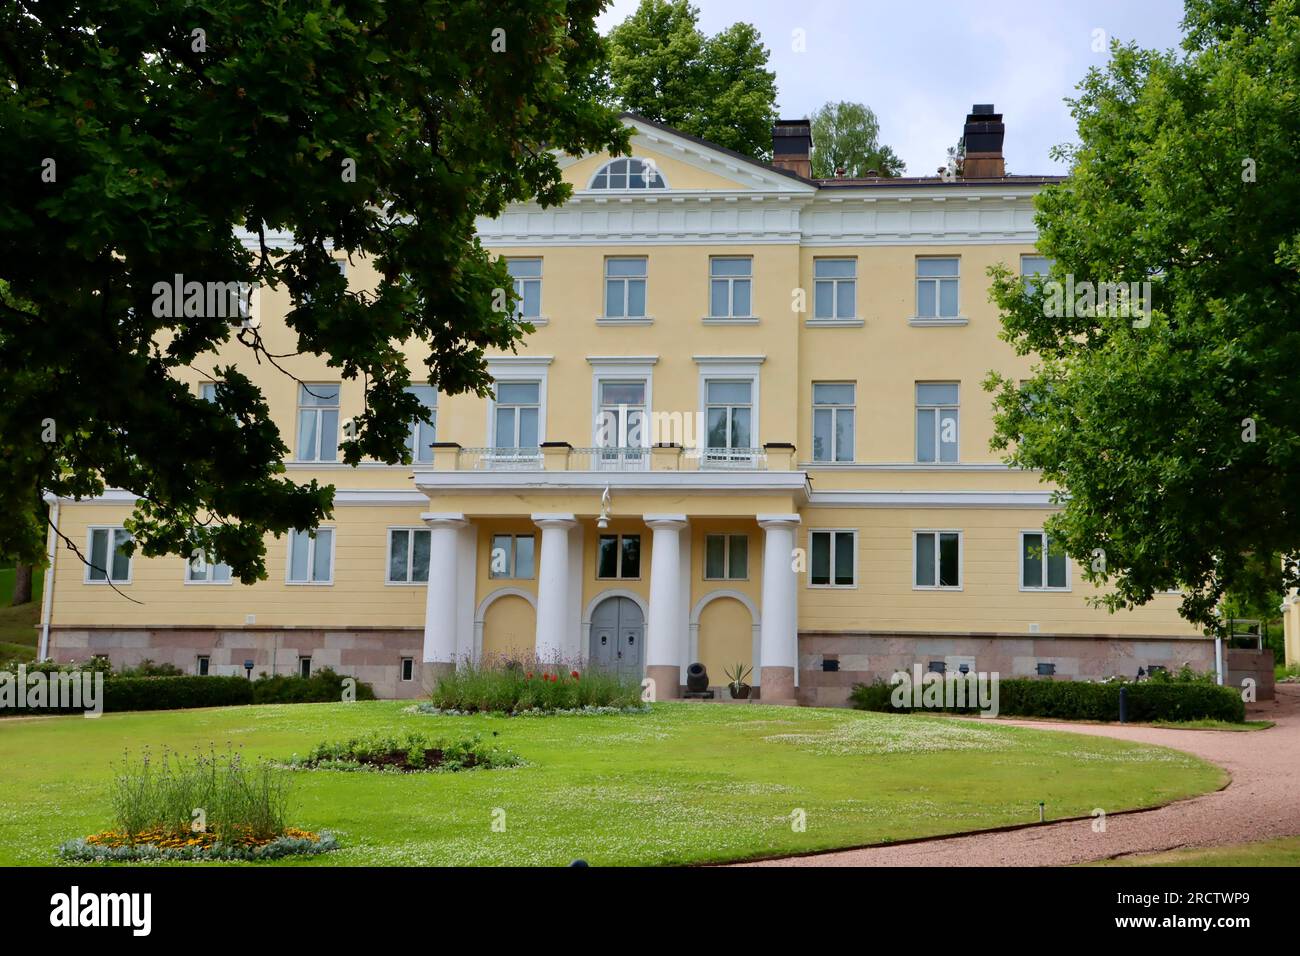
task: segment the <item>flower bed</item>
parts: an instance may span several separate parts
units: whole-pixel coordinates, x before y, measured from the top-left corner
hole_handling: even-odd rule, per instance
[[[528,712],[548,713],[579,710],[592,707],[608,707],[618,710],[641,706],[641,682],[638,676],[596,670],[562,662],[544,662],[534,658],[520,660],[495,657],[479,661],[463,660],[454,672],[440,678],[430,701],[438,711],[468,713],[490,712],[512,714]]]
[[[65,860],[79,862],[169,861],[184,860],[254,861],[274,859],[292,855],[314,855],[338,849],[340,844],[328,830],[319,833],[287,827],[280,836],[266,837],[244,836],[225,842],[212,833],[177,834],[173,831],[160,829],[132,836],[119,831],[110,831],[66,842],[58,848],[58,856]]]
[[[458,740],[444,741],[431,739],[415,734],[409,734],[403,737],[376,735],[352,739],[339,743],[320,743],[304,759],[295,754],[284,766],[296,770],[332,770],[410,773],[415,772],[448,772],[478,768],[492,769],[519,765],[519,759],[509,751],[483,745],[479,735]]]

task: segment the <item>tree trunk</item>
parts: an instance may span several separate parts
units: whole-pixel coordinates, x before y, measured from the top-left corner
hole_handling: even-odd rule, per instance
[[[11,603],[14,606],[25,604],[32,601],[32,585],[33,569],[31,565],[19,563],[15,568],[13,595]]]

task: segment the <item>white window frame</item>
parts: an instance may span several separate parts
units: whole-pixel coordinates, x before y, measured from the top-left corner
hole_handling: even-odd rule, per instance
[[[702,580],[709,581],[750,581],[750,569],[752,565],[752,557],[749,545],[750,535],[745,532],[706,532],[704,536],[702,556]],[[708,544],[710,538],[724,538],[723,559],[723,576],[710,576],[708,572]],[[742,577],[731,576],[731,544],[733,538],[741,538],[745,540],[746,558],[746,574]]]
[[[414,657],[404,656],[399,659],[399,682],[410,682],[414,681],[415,669],[415,661]]]
[[[823,323],[854,322],[858,319],[858,308],[857,283],[859,278],[857,270],[858,260],[856,256],[818,256],[813,259],[813,300],[811,310],[811,321]],[[853,277],[835,277],[817,278],[817,263],[834,261],[853,263]],[[817,295],[817,286],[822,283],[829,283],[832,287],[833,314],[829,316],[818,316],[816,311]],[[850,283],[853,288],[853,314],[844,316],[838,314],[839,304],[839,283]]]
[[[387,527],[385,555],[385,582],[386,586],[409,587],[422,587],[427,586],[427,580],[418,580],[410,577],[413,569],[414,533],[419,532],[430,534],[430,566],[432,562],[432,547],[431,529],[427,526],[414,526],[401,525]],[[396,580],[391,578],[392,567],[391,563],[392,549],[392,540],[395,532],[409,532],[406,549],[407,555],[407,568],[408,580]]]
[[[488,565],[488,579],[493,580],[536,580],[540,553],[540,544],[535,533],[529,532],[493,532],[489,534],[487,553]],[[525,577],[520,576],[517,571],[517,541],[521,538],[530,538],[533,542],[533,573]],[[510,551],[508,557],[508,569],[502,573],[496,573],[493,569],[493,555],[495,538],[506,537],[510,539]]]
[[[812,411],[811,432],[813,451],[812,461],[816,464],[847,464],[856,461],[857,390],[855,381],[813,381],[812,386]],[[829,458],[818,458],[816,452],[816,417],[819,409],[831,411],[831,445]],[[816,399],[817,389],[819,385],[840,386],[848,385],[853,391],[853,403],[848,405],[834,404],[819,404]],[[838,458],[838,435],[837,420],[841,411],[849,411],[853,419],[851,455],[845,459]]]
[[[517,321],[527,322],[535,326],[547,325],[549,321],[544,311],[543,300],[545,286],[544,281],[544,260],[542,256],[508,256],[506,260],[508,270],[510,264],[514,262],[536,262],[538,266],[538,276],[518,277],[511,276],[514,291],[518,298],[518,303],[512,317]],[[537,283],[538,315],[529,317],[522,314],[524,298],[522,287],[526,283]]]
[[[913,402],[914,406],[913,427],[914,459],[917,464],[949,467],[961,463],[961,381],[944,380],[946,381],[915,381],[913,387]],[[920,447],[916,439],[916,420],[923,409],[934,411],[934,430],[936,458],[932,461],[925,461],[920,458]],[[920,404],[916,388],[922,385],[954,385],[957,389],[957,401],[955,405],[942,404],[938,405]],[[956,435],[954,442],[956,457],[951,461],[942,461],[942,412],[946,410],[955,410]]]
[[[211,655],[205,654],[198,654],[195,660],[195,676],[211,676]],[[207,661],[206,674],[202,662]]]
[[[196,586],[228,586],[234,583],[233,573],[223,581],[214,580],[213,575],[215,568],[226,563],[223,562],[213,562],[209,560],[207,554],[202,555],[205,571],[205,578],[199,579],[191,579],[190,574],[193,558],[187,559],[184,564],[184,584]]]
[[[588,356],[587,360],[592,368],[592,412],[591,447],[599,447],[601,400],[601,386],[606,383],[624,383],[643,382],[645,389],[645,420],[642,430],[642,448],[651,445],[651,414],[653,407],[653,368],[658,360],[658,355],[621,357],[613,356]]]
[[[738,321],[755,318],[753,297],[754,289],[754,268],[752,256],[736,255],[717,255],[709,257],[708,311],[706,318],[723,322]],[[723,261],[746,262],[750,268],[747,276],[715,276],[713,272],[714,264]],[[713,285],[718,282],[725,282],[727,286],[727,314],[715,314],[713,310]],[[738,282],[745,282],[749,287],[750,308],[746,314],[735,313],[735,287]]]
[[[1022,529],[1018,536],[1017,562],[1019,569],[1020,590],[1031,592],[1065,593],[1072,591],[1071,560],[1065,555],[1065,585],[1057,587],[1048,585],[1047,550],[1050,538],[1042,528],[1037,529]],[[1042,565],[1042,584],[1038,586],[1028,584],[1025,580],[1024,555],[1024,538],[1032,535],[1041,537],[1043,550]]]
[[[751,383],[751,440],[755,448],[762,448],[760,389],[761,374],[760,367],[765,360],[765,356],[711,356],[697,355],[693,357],[699,369],[698,382],[698,409],[704,432],[698,437],[701,449],[707,447],[707,386],[710,381],[747,380]]]
[[[601,531],[596,534],[593,572],[595,580],[602,581],[613,581],[618,580],[637,581],[642,579],[646,557],[645,544],[647,537],[639,532],[617,532]],[[613,536],[616,540],[616,574],[612,576],[601,576],[600,571],[600,539]],[[623,538],[638,538],[638,576],[631,577],[623,575],[623,550],[622,546]]]
[[[649,255],[606,255],[603,260],[600,304],[601,312],[598,321],[613,324],[625,323],[636,324],[646,324],[652,321],[649,305]],[[609,276],[609,263],[615,260],[638,260],[644,263],[645,271],[643,275]],[[639,315],[627,315],[629,298],[628,281],[642,281],[645,291],[643,313]],[[621,281],[623,285],[623,315],[611,315],[607,314],[608,300],[608,289],[610,281]]]
[[[961,255],[919,255],[915,257],[914,278],[913,317],[920,322],[956,323],[962,320],[961,297]],[[956,261],[956,276],[920,276],[920,264],[922,260],[937,261]],[[932,283],[935,287],[935,304],[936,314],[932,316],[921,316],[919,308],[920,289],[922,281]],[[946,315],[941,312],[941,282],[952,281],[956,284],[956,311],[951,315]]]
[[[308,566],[310,573],[315,564],[315,550],[319,541],[319,531],[326,530],[330,531],[330,576],[328,580],[320,581],[313,580],[295,581],[291,579],[293,536],[299,529],[291,529],[286,538],[285,584],[296,587],[319,587],[332,586],[334,582],[337,542],[337,528],[332,525],[320,525],[316,530],[317,534],[309,535]]]
[[[637,192],[670,188],[658,164],[654,159],[645,157],[614,157],[600,166],[592,175],[586,189],[604,192]],[[628,185],[620,186],[595,186],[596,181],[599,176],[621,161],[627,161],[625,180],[630,183],[633,163],[641,163],[641,174],[645,185],[635,187]],[[652,186],[648,183],[658,180],[663,186]],[[652,176],[646,174],[647,169],[652,171]],[[606,176],[607,183],[610,177]]]
[[[487,357],[486,364],[494,384],[535,382],[539,383],[538,439],[539,448],[538,458],[540,462],[540,447],[546,440],[548,373],[552,357],[507,356],[503,357]],[[495,386],[487,402],[486,435],[485,447],[495,448],[496,424],[496,391]]]
[[[1020,275],[1023,287],[1028,291],[1029,287],[1028,280],[1038,278],[1046,282],[1050,277],[1050,272],[1053,262],[1052,258],[1036,253],[1020,254]],[[1025,262],[1029,259],[1039,259],[1046,263],[1046,272],[1025,273]]]
[[[342,405],[342,389],[341,382],[303,382],[298,384],[296,397],[294,422],[295,428],[295,463],[333,465],[338,464],[341,460],[339,435],[343,432]],[[330,459],[320,458],[322,445],[321,412],[334,408],[338,415],[334,437],[334,457]],[[303,411],[312,411],[316,414],[315,444],[314,453],[316,457],[310,458],[302,458],[301,437],[301,415]],[[302,404],[302,391],[303,387],[310,391],[317,388],[338,388],[338,402],[336,406]]]
[[[932,591],[963,591],[965,582],[964,571],[964,534],[961,529],[947,528],[920,528],[912,530],[912,552],[909,573],[913,590]],[[958,554],[957,585],[942,585],[938,583],[941,577],[939,538],[940,534],[953,534],[957,535]],[[925,585],[917,584],[917,571],[918,537],[923,534],[935,535],[935,584]]]
[[[817,527],[808,529],[807,552],[806,587],[813,589],[829,589],[848,590],[857,588],[859,580],[859,530],[855,528],[836,527],[830,528]],[[835,536],[839,534],[849,534],[852,538],[852,547],[853,563],[851,584],[835,584],[836,575],[835,554]],[[828,583],[823,584],[813,583],[813,541],[816,534],[831,534],[829,558],[830,563]]]
[[[117,585],[128,585],[132,583],[135,563],[135,555],[128,556],[127,575],[125,579],[112,579],[113,556],[117,549],[115,531],[127,531],[122,525],[92,525],[87,528],[86,549],[86,561],[83,566],[83,583],[100,586]],[[107,576],[101,580],[90,578],[92,568],[90,563],[93,552],[93,536],[96,531],[104,531],[110,534],[106,551],[106,561],[108,566],[104,569]]]
[[[440,396],[437,389],[424,383],[416,383],[405,390],[412,394],[417,394],[410,390],[419,387],[428,387],[432,390],[433,401],[430,407],[432,422],[428,425],[415,418],[410,423],[406,442],[407,448],[411,455],[413,465],[428,464],[433,461],[432,448],[426,448],[428,458],[421,458],[418,437],[422,428],[430,428],[433,433],[433,443],[437,442],[437,436],[439,401]]]

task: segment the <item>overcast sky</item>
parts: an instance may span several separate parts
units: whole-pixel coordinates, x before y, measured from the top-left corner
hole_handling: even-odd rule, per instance
[[[921,0],[880,2],[876,0],[696,0],[702,29],[710,35],[736,21],[755,24],[770,51],[769,67],[776,72],[780,117],[803,118],[829,100],[863,101],[881,118],[882,139],[906,161],[908,175],[933,174],[959,136],[971,104],[994,102],[1008,127],[1004,149],[1010,173],[1025,174],[1065,172],[1048,154],[1051,146],[1074,140],[1074,126],[1065,103],[1090,66],[1104,64],[1108,54],[1093,52],[1094,30],[1150,48],[1169,49],[1179,44],[1182,0]],[[639,0],[615,0],[598,21],[603,33],[635,10]],[[794,30],[804,30],[806,53],[794,51]]]

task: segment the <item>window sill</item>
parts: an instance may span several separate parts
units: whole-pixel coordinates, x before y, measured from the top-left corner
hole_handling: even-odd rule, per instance
[[[646,316],[638,317],[603,317],[597,317],[596,322],[597,326],[647,326],[652,325],[654,321],[653,317]]]
[[[760,324],[760,318],[751,316],[747,317],[729,317],[707,316],[702,318],[702,323],[707,326],[726,326],[730,325],[743,326],[751,326]]]
[[[961,316],[953,317],[913,317],[908,318],[908,326],[925,328],[932,327],[961,327],[969,324],[969,318]]]
[[[133,582],[129,579],[125,580],[95,580],[83,579],[83,584],[98,586],[118,586],[118,587],[130,585]]]
[[[857,589],[858,585],[856,583],[852,584],[814,584],[810,583],[806,586],[810,589],[829,590],[852,590]]]
[[[333,586],[334,581],[287,581],[285,585],[293,587],[326,587]]]
[[[536,328],[545,326],[550,324],[551,320],[548,316],[540,316],[532,317],[516,316],[515,320],[517,324],[530,324]]]
[[[862,327],[866,324],[863,318],[813,318],[805,320],[805,326],[811,328],[853,328]]]
[[[233,584],[233,580],[223,581],[196,581],[187,579],[183,582],[185,586],[208,587],[227,587]]]
[[[964,586],[929,586],[913,585],[911,590],[918,591],[956,592],[964,591]]]
[[[1026,593],[1070,593],[1073,587],[1028,587],[1022,585],[1019,590]]]

